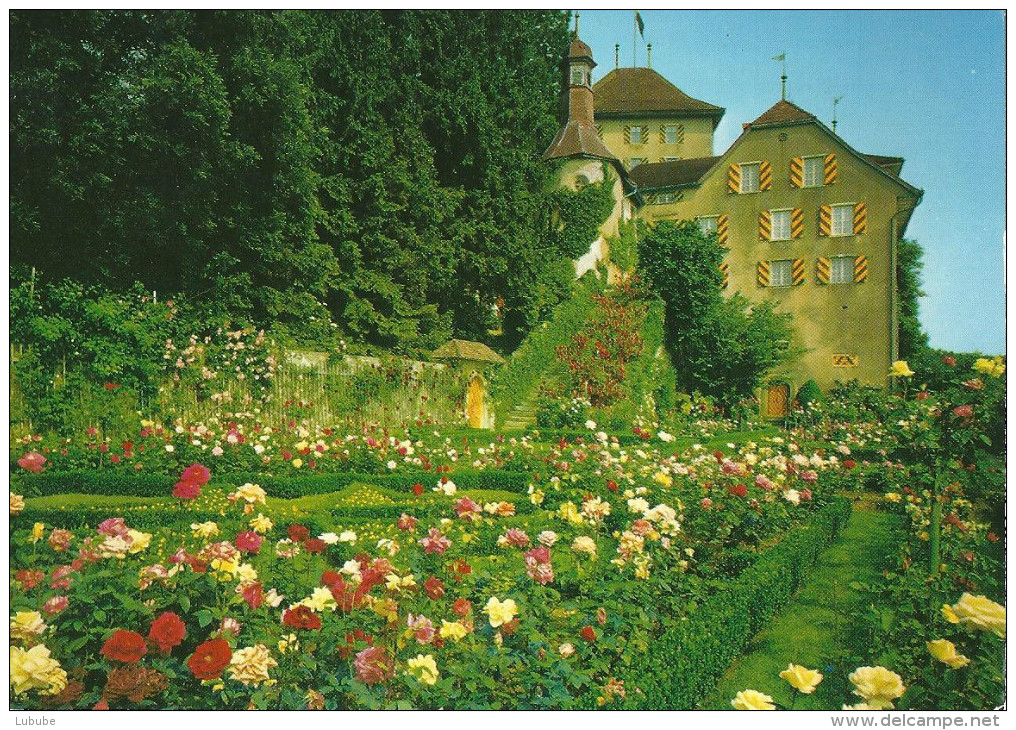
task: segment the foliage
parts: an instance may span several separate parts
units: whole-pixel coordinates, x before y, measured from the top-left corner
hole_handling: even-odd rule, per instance
[[[899,352],[901,358],[908,359],[921,354],[928,346],[928,334],[922,329],[919,317],[919,299],[925,295],[921,288],[921,272],[923,268],[923,250],[918,242],[908,239],[901,239],[897,245],[897,273],[896,278],[899,324]]]
[[[637,287],[631,283],[624,283],[593,299],[593,309],[583,326],[573,334],[566,344],[558,346],[555,351],[558,360],[562,362],[570,376],[573,394],[588,400],[593,407],[610,406],[622,396],[622,388],[630,363],[641,354],[645,345],[640,332],[646,313],[646,305],[640,301]]]
[[[586,278],[578,283],[572,296],[561,303],[554,311],[552,316],[533,330],[511,356],[505,366],[493,375],[491,382],[491,392],[497,404],[498,412],[502,416],[507,413],[538,386],[541,378],[555,361],[555,349],[567,341],[571,334],[579,329],[588,318],[593,299],[603,288],[596,278]]]
[[[790,356],[791,327],[789,315],[777,313],[771,303],[751,304],[738,293],[726,299],[721,295],[719,266],[724,254],[714,235],[704,236],[693,221],[670,222],[663,220],[647,231],[639,241],[638,252],[640,271],[653,291],[666,302],[667,342],[677,373],[679,387],[689,392],[697,390],[728,405],[750,396],[767,375]]]
[[[588,184],[575,190],[568,187],[558,187],[548,194],[549,218],[549,228],[548,239],[553,249],[571,259],[576,259],[584,254],[598,237],[600,227],[608,218],[614,207],[613,190],[616,178],[607,164],[602,163],[603,178],[601,182]]]
[[[281,11],[95,11],[11,14],[11,261],[18,266],[122,293],[140,281],[146,290],[193,301],[213,322],[231,318],[274,330],[276,337],[302,345],[329,334],[332,317],[345,338],[405,353],[431,350],[454,332],[474,340],[486,336],[492,304],[503,299],[507,344],[514,345],[567,292],[567,259],[548,235],[545,194],[551,174],[538,155],[557,127],[558,61],[568,39],[564,12],[403,11],[337,12]],[[496,72],[476,58],[498,59]]]
[[[541,429],[581,429],[587,419],[587,412],[591,405],[589,401],[578,396],[566,397],[563,388],[541,388],[537,401],[536,424]]]
[[[823,399],[821,390],[813,379],[809,379],[799,388],[796,399],[799,406],[806,409],[816,403],[820,403]]]

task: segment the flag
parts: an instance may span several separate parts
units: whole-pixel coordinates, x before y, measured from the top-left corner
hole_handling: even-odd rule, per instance
[[[786,53],[784,52],[776,56],[772,57],[772,60],[781,62],[786,60]]]
[[[640,36],[644,39],[644,23],[639,11],[635,10],[634,13],[634,18],[638,28]]]

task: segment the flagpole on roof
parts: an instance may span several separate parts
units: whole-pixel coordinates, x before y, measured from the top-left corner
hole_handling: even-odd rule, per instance
[[[786,53],[785,51],[772,58],[772,60],[782,62],[781,89],[781,99],[786,102],[786,84],[787,80],[786,65]]]
[[[840,102],[844,97],[842,95],[834,97],[833,102],[832,130],[835,134],[837,127],[837,107]]]
[[[636,66],[636,34],[637,26],[638,12],[639,11],[635,10],[633,16],[633,48],[632,67],[635,68]]]

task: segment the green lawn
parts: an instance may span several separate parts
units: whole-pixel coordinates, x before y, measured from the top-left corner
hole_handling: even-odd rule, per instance
[[[798,696],[795,709],[838,709],[851,699],[845,677],[855,667],[835,666],[848,639],[853,616],[863,610],[863,596],[850,587],[851,582],[871,582],[882,572],[884,563],[894,556],[893,537],[898,524],[895,517],[856,506],[851,518],[839,537],[820,557],[795,600],[750,642],[744,655],[732,665],[713,691],[699,706],[703,709],[730,709],[730,701],[738,691],[751,688],[769,694],[781,705],[789,706],[795,692],[778,676],[791,662],[822,671],[827,676],[812,696]]]

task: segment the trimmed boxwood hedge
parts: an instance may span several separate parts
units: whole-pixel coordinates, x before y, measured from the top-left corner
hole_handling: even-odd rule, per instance
[[[114,471],[83,471],[45,473],[21,476],[14,484],[16,489],[29,496],[48,496],[60,494],[90,494],[143,497],[165,497],[170,495],[176,478]],[[437,483],[439,476],[431,472],[384,474],[370,474],[349,472],[292,476],[274,476],[252,473],[217,474],[212,484],[238,485],[248,482],[258,483],[272,497],[291,498],[339,491],[354,483],[366,483],[384,487],[394,491],[409,492],[417,482],[429,490]],[[533,476],[527,472],[467,469],[447,475],[461,488],[487,489],[525,494]]]
[[[730,665],[743,651],[749,642],[779,610],[788,604],[801,585],[808,570],[850,517],[851,503],[837,498],[778,544],[763,553],[755,563],[725,587],[708,599],[684,621],[667,631],[654,643],[651,651],[635,657],[628,672],[629,684],[641,687],[642,693],[628,692],[628,700],[613,706],[617,709],[692,710],[711,690]],[[595,697],[590,697],[587,709],[595,708]]]

